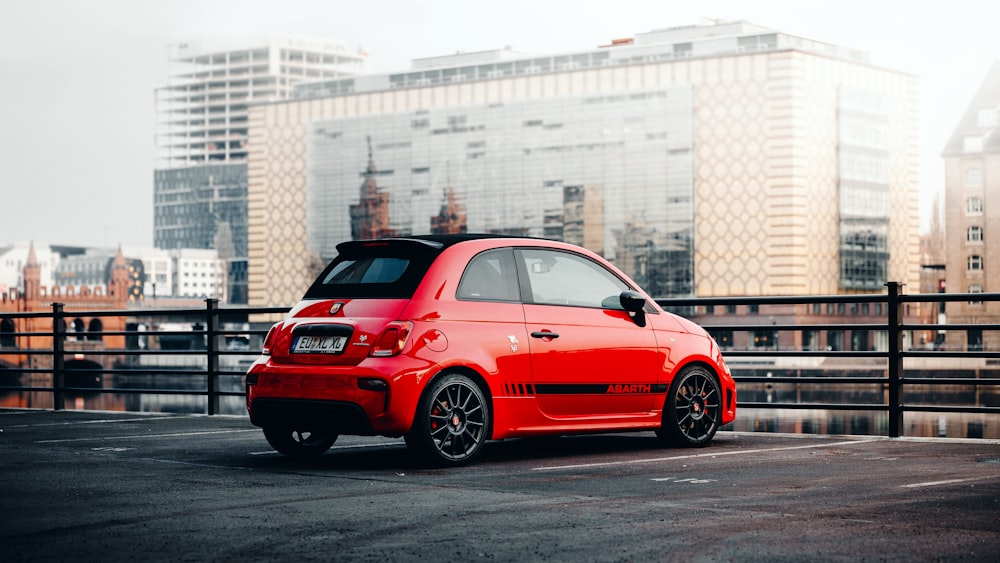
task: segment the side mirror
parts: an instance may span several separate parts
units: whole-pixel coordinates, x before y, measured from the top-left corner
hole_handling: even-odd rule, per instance
[[[643,327],[646,325],[645,316],[645,311],[646,299],[638,293],[633,291],[625,291],[620,294],[619,299],[622,307],[629,313],[633,320],[638,326]]]

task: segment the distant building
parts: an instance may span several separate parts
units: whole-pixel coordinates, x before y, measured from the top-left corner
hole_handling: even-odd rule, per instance
[[[945,247],[946,237],[939,199],[934,200],[929,231],[921,235],[921,284],[919,290],[921,294],[943,293],[947,292]],[[926,325],[927,329],[915,334],[914,346],[931,349],[941,347],[945,341],[945,333],[932,327],[947,322],[946,313],[946,302],[927,302],[917,304],[919,308],[919,324]]]
[[[185,298],[205,299],[214,298],[225,302],[227,297],[226,263],[214,249],[182,249],[166,250],[155,248],[125,247],[116,251],[100,248],[89,248],[80,253],[64,256],[58,263],[51,279],[53,284],[65,287],[81,287],[91,285],[104,285],[110,282],[117,254],[121,253],[129,275],[129,301],[136,305],[153,306],[153,301]]]
[[[0,294],[13,290],[24,288],[24,268],[32,251],[35,247],[33,243],[24,242],[0,247]],[[35,260],[38,266],[40,279],[44,284],[50,284],[60,261],[60,255],[46,247],[35,251]]]
[[[285,34],[270,34],[239,39],[195,41],[171,45],[169,55],[171,66],[167,84],[156,90],[158,168],[154,173],[154,246],[165,249],[217,249],[225,262],[234,266],[233,283],[244,285],[230,287],[227,292],[235,299],[246,299],[245,275],[247,252],[247,148],[250,105],[289,99],[294,84],[305,81],[340,78],[364,73],[367,62],[366,54],[350,52],[344,44],[334,40]]]
[[[1000,60],[992,66],[956,127],[943,152],[945,176],[946,284],[950,293],[1000,293]],[[954,324],[1000,324],[1000,302],[962,301],[947,303],[947,322]],[[948,331],[946,342],[948,347],[965,350],[1000,350],[1000,334],[994,330]]]
[[[161,168],[182,167],[210,162],[245,162],[247,158],[249,108],[251,104],[289,99],[294,85],[304,81],[325,80],[357,75],[366,71],[367,55],[351,52],[345,44],[336,40],[287,34],[268,34],[240,38],[191,41],[170,45],[168,55],[170,66],[167,84],[156,89],[157,135],[158,158]]]
[[[229,250],[230,258],[247,256],[247,169],[245,163],[219,163],[158,170],[154,171],[154,246],[164,249],[195,248]]]
[[[105,385],[101,370],[112,368],[121,357],[104,353],[105,350],[120,350],[125,348],[125,317],[111,316],[89,316],[89,312],[124,310],[128,309],[130,284],[128,264],[119,249],[111,263],[111,279],[105,284],[90,286],[68,286],[48,285],[43,281],[42,264],[35,251],[34,245],[30,244],[22,266],[20,287],[7,287],[0,295],[0,374],[27,379],[21,383],[42,388],[53,385],[47,374],[30,370],[52,369],[53,337],[44,335],[53,333],[53,317],[16,317],[11,313],[53,312],[54,303],[62,303],[65,358],[64,366],[68,371],[65,382],[68,387],[87,388],[100,388]],[[45,392],[31,392],[28,405],[44,405],[52,394]],[[5,393],[0,398],[0,406],[24,406],[19,397]],[[84,397],[79,396],[78,408],[84,408]],[[50,352],[38,354],[34,350]]]
[[[364,235],[357,218],[373,218],[367,227],[400,235],[426,233],[442,227],[443,202],[459,203],[466,231],[517,234],[562,239],[585,245],[613,261],[655,297],[884,293],[886,281],[899,281],[914,293],[919,286],[920,264],[916,138],[917,80],[912,75],[870,64],[866,53],[740,22],[657,30],[590,50],[537,56],[503,50],[415,60],[411,70],[314,82],[296,87],[295,99],[250,107],[249,184],[249,303],[257,307],[296,303],[313,278],[315,257],[329,261],[339,242]],[[847,349],[885,345],[869,332],[810,336],[808,346]],[[852,311],[791,309],[775,321],[851,321]],[[377,180],[377,190],[359,188],[359,173],[372,158],[379,167],[360,176]],[[885,311],[858,307],[858,323]]]

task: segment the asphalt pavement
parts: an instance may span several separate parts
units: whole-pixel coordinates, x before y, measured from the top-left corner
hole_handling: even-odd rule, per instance
[[[712,446],[701,449],[663,449],[650,432],[492,442],[475,465],[453,469],[427,469],[416,465],[399,439],[342,437],[326,455],[311,464],[294,463],[274,452],[245,417],[0,409],[0,561],[494,561],[1000,561],[1000,441],[863,437],[720,432]]]

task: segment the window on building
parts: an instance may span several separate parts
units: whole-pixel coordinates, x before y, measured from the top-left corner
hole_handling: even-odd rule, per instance
[[[777,345],[777,331],[751,331],[753,346],[757,348],[775,348]]]
[[[976,136],[968,136],[963,139],[963,151],[967,153],[975,153],[982,152],[983,148],[983,137],[978,135]]]
[[[968,351],[983,351],[983,344],[982,329],[972,329],[968,331]]]
[[[85,324],[82,318],[77,318],[72,321],[71,329],[73,333],[76,333],[73,338],[75,340],[80,341],[84,340]]]
[[[15,325],[12,319],[8,318],[0,319],[0,347],[4,347],[11,348],[16,347]]]
[[[965,188],[980,188],[983,184],[983,172],[981,168],[976,167],[967,169],[965,175]]]
[[[736,305],[726,305],[726,313],[729,314],[735,314],[736,312]]]
[[[973,294],[983,293],[983,288],[981,284],[971,284],[968,289],[968,293]],[[968,303],[971,305],[981,305],[983,301],[969,301]]]
[[[967,260],[967,270],[972,271],[980,271],[984,269],[983,258],[979,255],[970,255]]]
[[[843,351],[843,332],[839,330],[832,330],[827,332],[827,349],[831,351]]]
[[[967,232],[967,242],[983,242],[983,230],[981,226],[976,225],[968,227]]]
[[[713,330],[708,332],[716,341],[721,348],[731,348],[733,345],[733,331],[727,330]]]
[[[103,333],[103,324],[100,319],[94,318],[89,321],[86,339],[89,341],[101,341],[103,338],[102,331]]]
[[[752,304],[748,305],[748,314],[759,314],[759,305],[755,304]]]
[[[1000,116],[998,116],[998,108],[983,108],[977,111],[977,127],[994,127],[1000,124]]]
[[[864,351],[868,350],[868,331],[851,331],[851,351]]]
[[[967,203],[966,210],[967,214],[981,214],[983,211],[983,207],[982,198],[977,196],[972,196],[967,199]]]
[[[813,350],[819,345],[819,332],[812,330],[806,330],[802,332],[802,350],[806,351]]]

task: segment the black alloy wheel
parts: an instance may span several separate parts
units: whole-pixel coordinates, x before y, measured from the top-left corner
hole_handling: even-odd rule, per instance
[[[268,443],[277,451],[291,458],[298,460],[306,460],[318,458],[332,446],[338,437],[335,433],[318,431],[298,430],[285,427],[265,427],[263,431]]]
[[[684,369],[672,381],[663,411],[663,425],[656,433],[663,441],[671,445],[699,447],[708,445],[716,434],[721,418],[722,403],[721,388],[714,374],[704,366],[696,365]]]
[[[490,425],[490,408],[483,392],[477,384],[464,375],[453,373],[442,376],[433,382],[420,401],[412,429],[405,437],[408,448],[428,463],[439,466],[456,466],[468,463],[478,454],[489,435]]]

